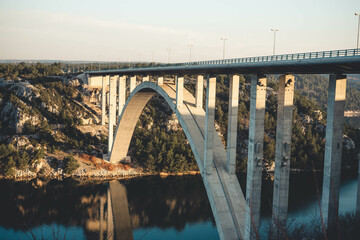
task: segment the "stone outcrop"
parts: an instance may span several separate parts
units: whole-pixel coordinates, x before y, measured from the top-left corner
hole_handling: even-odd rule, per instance
[[[7,122],[10,127],[14,128],[16,133],[20,133],[23,131],[25,123],[28,121],[30,121],[32,125],[40,124],[40,120],[38,116],[29,114],[28,111],[23,111],[25,110],[18,107],[15,107],[11,102],[7,102],[4,107],[0,114],[0,118],[2,122]],[[25,103],[20,100],[23,105],[26,106]]]

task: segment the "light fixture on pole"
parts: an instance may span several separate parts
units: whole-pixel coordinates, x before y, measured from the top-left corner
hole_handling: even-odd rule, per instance
[[[168,63],[170,63],[170,56],[171,48],[167,48],[168,54]]]
[[[276,36],[276,32],[280,30],[278,29],[272,29],[270,30],[274,32],[274,36],[273,51],[273,55],[275,55],[275,50]]]
[[[225,59],[225,41],[229,39],[221,37],[221,39],[223,42],[223,59]]]
[[[358,18],[358,27],[357,40],[357,44],[356,47],[357,45],[356,49],[359,49],[359,41],[360,27],[360,14],[359,13],[355,13],[355,16],[359,17]]]
[[[191,48],[195,45],[191,44],[188,44],[189,50],[190,48],[190,53],[189,62],[191,62],[191,58],[192,54]]]

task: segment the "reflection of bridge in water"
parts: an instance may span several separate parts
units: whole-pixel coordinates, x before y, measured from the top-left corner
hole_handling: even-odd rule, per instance
[[[127,196],[126,190],[125,186],[118,181],[109,181],[109,186],[106,197],[100,197],[100,213],[99,220],[91,220],[87,222],[87,228],[99,232],[100,240],[106,239],[107,240],[132,240],[133,238],[132,228]]]
[[[346,90],[346,74],[360,73],[360,51],[356,49],[346,50],[293,54],[273,56],[195,62],[155,66],[149,67],[87,72],[87,81],[89,85],[102,87],[102,124],[105,124],[106,104],[106,88],[109,87],[109,140],[108,149],[111,163],[117,163],[126,157],[133,132],[140,115],[148,101],[156,94],[162,96],[177,116],[191,147],[200,170],[221,239],[257,239],[259,233],[263,146],[266,91],[266,74],[282,74],[279,78],[277,124],[273,204],[273,218],[275,228],[282,229],[287,218],[291,148],[291,136],[295,77],[291,74],[307,73],[312,74],[329,74],[328,102],[324,173],[322,200],[322,217],[326,229],[334,225],[337,218],[339,195],[342,149],[342,139]],[[239,86],[239,74],[251,74],[251,92],[246,197],[244,196],[235,173],[236,163],[236,150]],[[229,92],[228,137],[226,150],[214,128],[216,90],[216,74],[231,74]],[[196,75],[196,93],[193,97],[184,87],[184,76]],[[204,74],[206,76],[206,102],[203,110]],[[168,82],[164,82],[164,76],[174,75]],[[129,78],[129,95],[126,101],[127,81]],[[136,83],[139,75],[142,76],[140,84]],[[360,209],[360,191],[358,192],[358,204]],[[114,135],[115,124],[117,128]]]

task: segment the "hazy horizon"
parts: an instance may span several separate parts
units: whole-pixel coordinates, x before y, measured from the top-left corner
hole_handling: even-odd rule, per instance
[[[29,1],[23,0],[16,1],[0,0],[0,59],[83,61],[143,61],[168,62],[168,48],[171,48],[171,62],[189,61],[189,44],[192,44],[192,61],[215,59],[222,59],[223,45],[221,37],[227,38],[225,58],[236,58],[254,56],[272,55],[274,33],[269,30],[275,28],[280,29],[276,37],[276,54],[356,48],[357,22],[354,12],[360,12],[360,1],[354,0],[341,1],[328,0],[292,2],[280,0],[269,1],[261,0],[251,2],[231,0],[215,1],[191,1],[171,2],[163,0],[127,2],[111,0],[103,1],[100,6],[99,1],[69,1],[53,2],[42,0]]]

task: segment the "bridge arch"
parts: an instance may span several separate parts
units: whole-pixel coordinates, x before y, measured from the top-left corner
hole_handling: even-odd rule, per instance
[[[118,125],[116,130],[110,158],[110,163],[117,163],[126,157],[134,130],[140,116],[144,108],[151,98],[157,93],[164,99],[176,115],[190,144],[192,150],[198,165],[200,171],[203,172],[203,149],[202,145],[196,145],[195,141],[204,137],[199,127],[192,117],[190,111],[179,111],[176,107],[176,92],[175,85],[171,84],[165,84],[160,86],[153,82],[143,82],[136,87],[130,95],[123,109],[123,111],[118,122]],[[190,131],[188,126],[192,129]]]
[[[132,136],[137,122],[145,106],[152,97],[157,93],[164,98],[167,103],[176,115],[190,144],[202,177],[212,210],[216,223],[220,239],[243,239],[245,208],[245,200],[238,180],[235,174],[229,174],[227,170],[226,161],[226,151],[217,133],[215,134],[214,141],[214,171],[210,174],[206,174],[203,167],[204,143],[205,121],[205,111],[201,108],[196,108],[194,96],[184,88],[184,105],[180,108],[176,108],[176,86],[173,84],[168,84],[158,85],[154,82],[146,81],[137,86],[131,93],[124,107],[117,125],[110,160],[111,163],[116,163],[122,160],[127,154]]]

